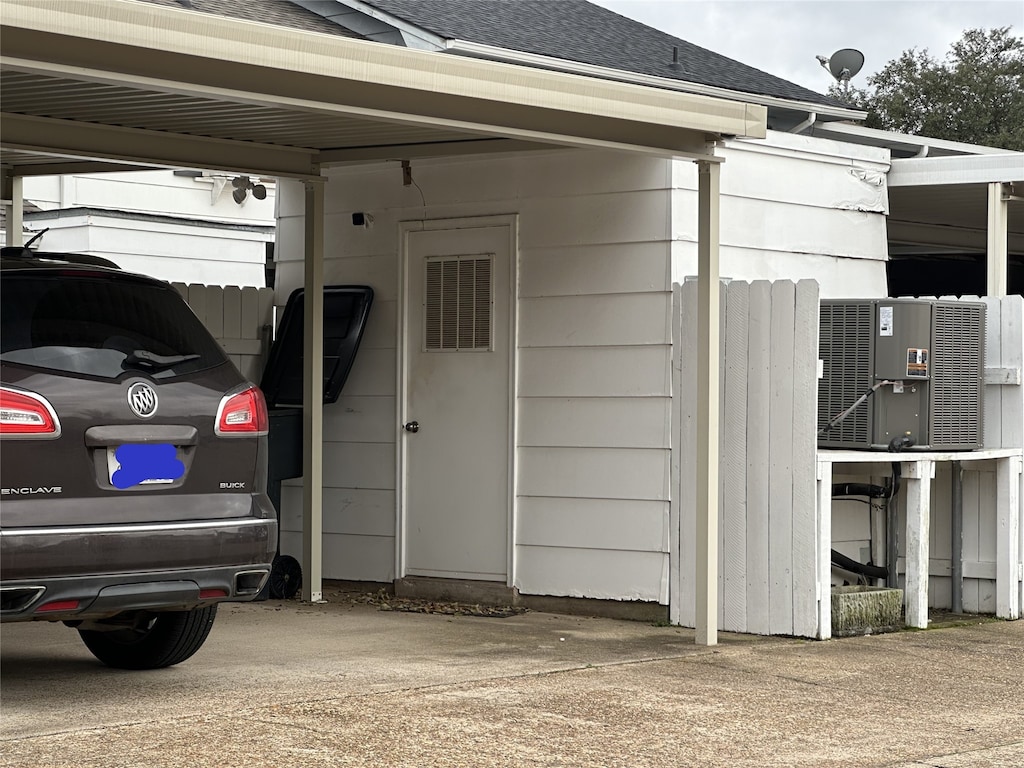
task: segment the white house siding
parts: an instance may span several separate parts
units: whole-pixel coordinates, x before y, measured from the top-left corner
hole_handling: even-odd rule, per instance
[[[530,155],[413,162],[414,186],[404,186],[397,162],[331,170],[326,202],[326,283],[370,284],[377,292],[366,336],[341,400],[325,409],[324,575],[329,578],[387,581],[395,578],[395,538],[399,263],[398,222],[517,213],[519,217],[514,585],[527,594],[668,602],[671,459],[671,287],[674,279],[696,272],[696,173],[691,163],[604,152],[555,151]],[[885,188],[869,180],[887,168],[885,152],[843,147],[832,142],[781,135],[756,146],[730,142],[723,177],[722,230],[724,274],[749,279],[812,277],[838,291],[884,294]],[[296,184],[282,184],[279,194],[277,301],[281,303],[302,281],[302,189]],[[285,552],[298,554],[301,490],[296,480],[283,493]],[[370,214],[372,227],[353,227],[352,212]]]
[[[72,209],[28,214],[25,219],[35,230],[50,229],[39,242],[41,248],[50,251],[84,253],[108,258],[125,270],[145,274],[167,281],[209,285],[262,287],[265,283],[266,244],[274,239],[272,221],[268,226],[232,225],[143,214],[125,215],[115,212]]]
[[[667,540],[670,446],[670,284],[668,239],[670,162],[610,153],[557,151],[521,157],[414,162],[414,186],[404,187],[398,164],[333,170],[327,193],[325,282],[371,284],[376,295],[366,334],[350,378],[338,403],[325,408],[324,576],[331,578],[386,581],[395,578],[395,468],[398,283],[398,222],[426,217],[437,219],[514,213],[519,215],[517,371],[517,484],[514,583],[523,593],[667,601]],[[282,185],[280,194],[278,302],[302,283],[302,193],[298,185]],[[297,480],[284,490],[284,550],[298,553],[301,491]],[[353,227],[350,214],[358,210],[373,216],[372,228]]]
[[[721,177],[721,276],[743,280],[814,279],[819,282],[822,298],[876,296],[887,296],[885,264],[887,257],[886,217],[888,201],[884,178],[889,166],[888,150],[770,131],[766,140],[726,142],[720,153],[725,159]],[[696,166],[682,159],[674,164],[673,191],[673,278],[677,283],[697,272]]]
[[[213,285],[264,286],[267,244],[274,242],[275,183],[266,181],[268,196],[262,201],[248,195],[240,206],[232,200],[228,174],[222,174],[217,188],[212,177],[195,178],[161,170],[81,175],[27,177],[24,181],[24,199],[40,210],[25,215],[27,234],[49,229],[35,244],[43,250],[80,252],[109,258],[126,270],[139,272],[170,281]]]

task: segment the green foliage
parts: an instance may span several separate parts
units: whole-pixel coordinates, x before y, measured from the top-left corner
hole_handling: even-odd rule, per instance
[[[869,113],[867,126],[911,134],[1015,150],[1024,150],[1024,38],[1012,36],[1008,27],[989,30],[970,29],[953,45],[943,61],[938,61],[925,50],[909,49],[868,79],[869,89],[832,87],[828,94]]]

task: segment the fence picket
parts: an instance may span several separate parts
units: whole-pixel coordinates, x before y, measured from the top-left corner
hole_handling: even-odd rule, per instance
[[[747,497],[746,489],[747,453],[747,380],[748,362],[749,284],[735,281],[727,287],[726,320],[723,324],[721,337],[726,342],[722,380],[724,387],[723,437],[721,442],[724,454],[721,466],[724,486],[720,508],[724,518],[719,528],[724,536],[722,563],[723,568],[722,599],[724,610],[723,630],[739,632],[747,632]]]
[[[793,460],[793,358],[795,307],[795,286],[789,282],[777,281],[772,287],[771,334],[772,354],[770,375],[771,397],[769,420],[770,431],[769,546],[770,589],[769,596],[769,621],[771,634],[793,634],[792,572],[793,558],[793,497],[792,482]]]
[[[818,621],[818,573],[820,568],[830,568],[830,563],[818,563],[818,523],[816,509],[816,462],[817,358],[819,323],[819,294],[817,282],[802,279],[796,286],[792,387],[793,395],[793,471],[792,475],[793,587],[793,633],[799,636],[816,636]],[[822,595],[820,599],[830,599],[830,595]]]
[[[224,289],[220,287],[214,287],[208,286],[206,290],[206,312],[205,325],[214,337],[220,340],[225,338],[224,331]]]
[[[763,634],[770,633],[769,616],[769,468],[770,450],[769,429],[771,350],[771,325],[766,320],[771,314],[771,284],[767,281],[754,281],[749,288],[747,405],[750,416],[747,421],[747,451],[746,480],[747,502],[747,627],[749,632]]]
[[[207,286],[196,284],[188,284],[187,302],[200,321],[209,329],[207,322]]]
[[[223,288],[222,297],[223,339],[239,339],[243,338],[241,330],[243,320],[241,302],[242,289],[236,286],[227,286]]]

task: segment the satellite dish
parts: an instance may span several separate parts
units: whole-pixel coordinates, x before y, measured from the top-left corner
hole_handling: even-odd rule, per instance
[[[857,49],[842,49],[835,52],[828,60],[828,68],[833,77],[840,82],[846,82],[859,73],[865,62],[864,54]]]

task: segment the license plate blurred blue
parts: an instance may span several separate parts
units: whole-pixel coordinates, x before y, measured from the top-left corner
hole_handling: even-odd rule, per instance
[[[184,475],[185,466],[177,457],[177,449],[173,444],[163,443],[135,443],[107,448],[107,462],[110,482],[116,488],[125,489],[140,485],[170,484]]]

